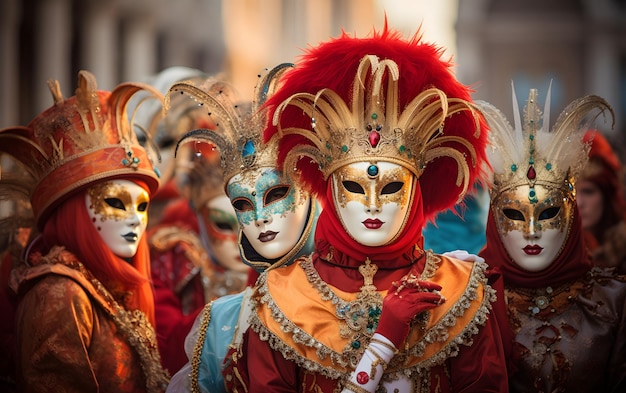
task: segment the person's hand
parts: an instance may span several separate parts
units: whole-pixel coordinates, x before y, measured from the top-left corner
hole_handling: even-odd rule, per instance
[[[398,349],[408,335],[410,327],[410,321],[422,312],[432,309],[445,302],[445,298],[438,292],[443,288],[439,285],[428,281],[420,281],[414,274],[410,274],[395,282],[383,300],[382,312],[376,332],[382,335],[391,341]]]

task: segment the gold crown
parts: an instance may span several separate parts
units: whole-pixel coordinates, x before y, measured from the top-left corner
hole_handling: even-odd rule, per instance
[[[65,196],[96,182],[110,178],[131,177],[145,181],[153,194],[159,186],[159,178],[146,151],[138,142],[126,113],[126,106],[130,98],[139,91],[146,90],[161,100],[163,95],[148,85],[137,83],[125,83],[118,86],[111,92],[97,90],[95,77],[87,71],[80,71],[78,75],[78,86],[74,96],[64,100],[57,80],[48,81],[55,105],[41,113],[25,127],[12,127],[0,131],[0,151],[12,155],[25,166],[36,183],[30,193],[32,209],[40,225],[45,221],[46,217]]]
[[[223,182],[225,186],[234,175],[241,173],[248,173],[255,169],[263,167],[276,167],[277,142],[273,139],[267,143],[263,144],[263,130],[266,124],[267,118],[266,112],[260,109],[262,105],[275,89],[277,81],[281,74],[294,65],[285,63],[275,67],[260,77],[255,89],[254,99],[249,108],[243,108],[237,104],[234,93],[231,87],[225,83],[217,81],[206,89],[201,89],[187,82],[175,83],[170,89],[165,99],[165,105],[167,110],[172,94],[186,94],[204,108],[215,123],[215,129],[201,129],[190,131],[179,140],[177,150],[183,143],[196,142],[208,142],[214,144],[220,152],[221,162],[224,177]]]
[[[513,87],[514,129],[502,113],[491,104],[480,100],[476,103],[487,121],[491,131],[489,135],[491,145],[487,152],[493,171],[493,183],[491,191],[492,199],[503,191],[523,185],[528,185],[530,189],[528,197],[531,203],[537,203],[534,187],[537,183],[548,188],[562,188],[572,199],[574,195],[574,182],[584,167],[590,147],[583,139],[584,134],[594,120],[607,110],[615,122],[612,108],[603,98],[593,95],[582,97],[569,104],[559,116],[554,126],[549,130],[550,96],[549,88],[543,114],[537,104],[537,89],[531,89],[523,114],[523,124],[520,117],[519,108]]]
[[[399,70],[396,63],[391,59],[380,60],[376,55],[366,55],[361,60],[353,82],[351,107],[335,92],[329,89],[322,89],[317,94],[296,93],[280,104],[274,113],[273,123],[277,126],[279,135],[299,135],[307,139],[312,145],[301,144],[289,151],[285,159],[285,167],[293,169],[302,157],[309,157],[318,164],[325,180],[337,169],[350,163],[368,161],[386,161],[398,164],[412,171],[419,178],[429,162],[439,157],[447,156],[455,160],[458,166],[456,186],[463,184],[463,193],[467,190],[469,181],[469,168],[463,153],[450,145],[462,144],[471,156],[471,163],[475,164],[475,149],[469,141],[458,136],[445,135],[444,124],[447,118],[460,111],[470,111],[474,116],[476,128],[474,136],[480,136],[480,120],[470,102],[457,98],[448,98],[442,90],[435,88],[426,89],[410,101],[402,111],[399,107],[398,90]],[[310,115],[312,130],[295,127],[281,128],[280,116],[288,106],[295,106]],[[386,88],[383,81],[386,75],[387,79]]]

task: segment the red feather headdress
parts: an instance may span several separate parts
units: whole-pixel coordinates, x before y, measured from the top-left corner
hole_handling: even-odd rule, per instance
[[[451,63],[441,59],[441,50],[434,45],[423,43],[419,34],[407,41],[386,26],[381,33],[374,32],[370,38],[352,38],[346,34],[309,50],[295,67],[283,75],[282,86],[267,102],[273,124],[268,125],[265,134],[266,141],[276,134],[281,136],[279,163],[285,165],[284,173],[298,173],[295,177],[323,199],[325,195],[327,177],[337,168],[352,162],[374,160],[395,162],[412,171],[420,180],[425,218],[429,218],[458,202],[472,183],[482,179],[487,138],[485,124],[471,102],[470,90],[456,80],[451,71]]]

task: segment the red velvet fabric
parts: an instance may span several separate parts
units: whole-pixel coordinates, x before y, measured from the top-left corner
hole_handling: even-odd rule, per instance
[[[487,224],[487,244],[480,254],[490,266],[496,267],[502,272],[505,285],[526,288],[536,288],[545,287],[549,285],[554,286],[576,279],[584,275],[591,267],[591,258],[585,245],[580,216],[577,209],[574,205],[573,222],[564,249],[550,266],[539,272],[532,272],[524,270],[511,259],[502,243],[492,211],[489,212]]]
[[[205,303],[203,287],[200,274],[197,274],[190,279],[194,264],[188,260],[185,251],[187,245],[181,244],[159,253],[151,248],[151,271],[155,303],[156,331],[162,364],[172,375],[180,369],[188,360],[184,350],[184,341],[191,328],[196,317],[203,308]],[[171,203],[165,211],[161,224],[151,229],[149,237],[163,227],[176,226],[182,231],[191,231],[198,233],[198,225],[196,217],[187,200],[181,198]]]

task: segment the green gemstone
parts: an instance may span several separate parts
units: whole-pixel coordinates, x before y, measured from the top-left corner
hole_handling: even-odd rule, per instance
[[[344,153],[348,151],[348,147],[347,145],[343,145],[341,148],[342,152],[344,152]]]
[[[372,113],[371,118],[375,120],[376,118],[377,120],[378,116],[376,113]]]

